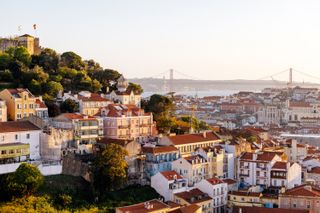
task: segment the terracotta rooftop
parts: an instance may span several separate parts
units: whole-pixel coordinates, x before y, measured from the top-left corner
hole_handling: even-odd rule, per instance
[[[205,134],[201,133],[197,134],[188,134],[182,135],[170,136],[168,137],[171,142],[175,145],[179,145],[186,144],[203,142],[220,140],[220,139],[215,133],[211,132],[206,132]]]
[[[0,122],[0,133],[11,132],[29,131],[41,130],[40,128],[36,126],[32,123],[28,121],[11,121],[7,122]]]
[[[273,165],[272,169],[277,169],[286,170],[287,168],[287,162],[283,162],[279,161],[277,162]]]
[[[313,187],[315,186],[307,185],[303,185],[287,190],[285,193],[281,194],[279,195],[281,196],[296,196],[313,197],[320,197],[320,189]]]
[[[221,180],[218,178],[214,177],[212,178],[207,179],[205,180],[211,184],[211,185],[215,185],[220,184],[225,182]]]
[[[195,204],[190,204],[192,205],[183,206],[179,208],[168,212],[169,213],[196,213],[201,207]]]
[[[275,208],[256,207],[241,207],[235,206],[233,209],[233,213],[239,213],[241,210],[241,213],[311,213],[311,211],[307,210],[293,209]]]
[[[305,107],[306,108],[311,107],[310,103],[304,102],[300,101],[302,102],[293,101],[290,101],[289,106],[290,107]]]
[[[53,119],[58,119],[63,117],[70,120],[95,120],[97,119],[91,116],[88,116],[83,114],[77,113],[64,113],[62,114],[57,116]]]
[[[30,97],[34,97],[32,93],[27,89],[21,88],[17,88],[15,89],[7,89],[10,93],[11,95],[19,98],[22,98],[20,95],[21,92],[27,92],[29,96]]]
[[[277,154],[278,153],[272,152],[263,152],[262,154],[258,154],[257,157],[257,161],[268,161],[268,162],[273,160],[274,158]]]
[[[143,147],[142,149],[143,153],[150,153],[154,154],[161,153],[176,152],[179,150],[176,147],[172,146],[157,146],[155,147]]]
[[[198,164],[207,162],[207,160],[200,155],[191,155],[193,156],[184,157],[184,159],[188,161],[190,164]]]
[[[190,204],[194,204],[199,203],[206,201],[212,200],[212,198],[205,193],[196,188],[189,191],[186,191],[179,193],[174,194],[175,196],[180,198],[184,200]]]
[[[253,153],[245,152],[245,154],[244,152],[240,158],[240,160],[253,160]]]
[[[237,183],[237,181],[232,179],[223,179],[222,181],[225,183],[229,184],[228,185]]]
[[[109,99],[101,97],[101,95],[96,93],[91,93],[91,96],[89,97],[87,97],[79,95],[79,99],[83,101],[84,102],[106,102],[110,101]]]
[[[117,209],[124,213],[128,212],[133,213],[146,213],[159,211],[171,208],[166,204],[156,199],[145,202],[136,204],[129,206],[122,207],[118,207]]]
[[[170,181],[172,180],[179,179],[183,179],[183,177],[177,173],[178,172],[171,170],[173,171],[164,171],[160,172],[166,179]]]
[[[309,171],[307,172],[310,173],[320,174],[320,167],[314,167]]]

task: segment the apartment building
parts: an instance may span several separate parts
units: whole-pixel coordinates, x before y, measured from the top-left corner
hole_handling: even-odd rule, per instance
[[[179,193],[174,194],[174,202],[175,202],[180,205],[190,205],[194,204],[199,206],[202,207],[202,212],[205,213],[213,213],[213,209],[212,204],[213,206],[213,201],[211,197],[207,194],[196,188],[194,189],[189,190],[191,191],[186,191]]]
[[[270,182],[270,186],[279,188],[284,187],[288,189],[290,189],[298,185],[301,185],[301,167],[298,163],[294,163],[278,161],[276,162],[275,162],[271,169],[271,173],[270,178],[271,176]]]
[[[199,182],[203,179],[205,179],[209,178],[209,166],[207,160],[200,155],[192,155],[194,156],[183,157],[177,160],[172,163],[172,169],[184,177],[188,179],[188,186],[195,186],[193,185]]]
[[[303,144],[299,144],[296,139],[290,139],[281,144],[289,161],[298,162],[299,162],[306,158],[307,156],[308,151],[307,146]]]
[[[213,212],[216,213],[222,213],[226,212],[226,208],[228,195],[228,184],[218,178],[214,177],[213,178],[205,179],[201,180],[200,182],[195,185],[195,187],[208,194],[213,200]]]
[[[30,116],[37,115],[44,116],[42,117],[47,118],[48,115],[47,108],[42,101],[41,97],[35,97],[28,89],[18,88],[16,89],[5,89],[0,92],[0,99],[4,100],[6,103],[8,111],[8,116],[9,120],[13,120],[14,121],[24,118],[26,118]]]
[[[101,119],[77,113],[64,113],[57,116],[52,119],[52,124],[54,128],[61,129],[66,129],[73,130],[73,137],[75,142],[72,146],[76,147],[78,153],[83,154],[88,153],[92,153],[92,145],[96,143],[98,139],[103,136],[103,127],[102,129],[103,124]]]
[[[279,207],[282,208],[291,209],[295,209],[308,210],[313,212],[318,213],[320,212],[320,189],[315,186],[307,185],[300,185],[284,192],[280,194],[279,195]]]
[[[130,90],[128,87],[128,83],[125,78],[121,75],[119,79],[117,81],[117,90],[114,90],[107,94],[106,97],[107,98],[117,103],[119,103],[127,105],[127,104],[134,105],[140,108],[141,106],[141,93],[136,91]]]
[[[165,171],[172,170],[172,162],[178,159],[179,157],[179,153],[178,149],[173,146],[166,146],[146,147],[146,146],[142,148],[142,153],[146,156],[145,159],[145,172],[147,177],[149,178],[158,173],[159,172]]]
[[[0,99],[0,122],[6,122],[8,118],[7,111],[7,106],[5,101]]]
[[[176,172],[177,171],[165,171],[159,172],[155,175],[151,177],[151,187],[155,189],[164,199],[164,201],[174,201],[174,194],[177,193],[182,192],[187,190],[187,179],[183,177]]]
[[[15,171],[19,166],[21,162],[25,162],[31,160],[40,160],[40,139],[41,129],[34,125],[28,121],[10,121],[8,122],[0,122],[0,174],[10,173]]]
[[[281,118],[282,114],[281,107],[277,105],[264,105],[257,114],[257,119],[259,123],[268,124],[268,125],[273,124],[279,125],[281,122]]]
[[[172,145],[179,149],[180,155],[183,157],[192,155],[192,153],[196,151],[197,148],[204,147],[210,147],[215,145],[222,141],[218,135],[213,132],[205,132],[201,133],[195,134],[190,134],[171,136],[166,136],[162,138],[159,142],[160,146],[161,145],[167,146]]]
[[[259,185],[263,187],[269,187],[271,178],[270,175],[272,166],[278,161],[282,160],[280,155],[279,153],[271,152],[249,153],[247,152],[242,154],[239,158],[237,167],[239,168],[237,169],[238,179],[244,184],[255,185]]]
[[[224,148],[220,145],[214,145],[216,146],[198,148],[195,152],[195,154],[198,154],[205,158],[208,162],[209,166],[209,177],[228,178],[234,178],[234,164],[235,160],[233,154],[231,153],[227,153]]]
[[[82,91],[77,94],[75,98],[76,100],[79,104],[79,112],[82,114],[92,116],[96,115],[99,111],[101,107],[105,107],[112,103],[114,103],[113,102],[106,98],[102,97],[102,95],[96,93],[92,93],[88,91]]]
[[[145,113],[143,109],[139,108],[134,105],[114,104],[109,104],[108,106],[100,109],[99,113],[96,114],[96,116],[100,116],[103,118],[104,128],[104,136],[110,138],[133,139],[139,138],[142,140],[147,137],[156,133],[152,113]]]

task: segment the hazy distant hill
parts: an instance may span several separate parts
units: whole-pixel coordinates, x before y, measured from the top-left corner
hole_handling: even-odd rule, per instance
[[[192,91],[199,90],[197,91],[220,90],[226,90],[224,89],[233,90],[261,90],[264,88],[272,87],[281,88],[287,86],[287,82],[282,81],[262,80],[199,80],[177,79],[173,79],[173,91],[179,92],[184,91]],[[156,78],[133,78],[128,81],[140,84],[143,88],[145,92],[163,91],[164,80]],[[310,83],[297,83],[295,82],[293,86],[310,87],[316,87],[320,88],[320,84]],[[169,86],[169,80],[166,80],[166,85]]]

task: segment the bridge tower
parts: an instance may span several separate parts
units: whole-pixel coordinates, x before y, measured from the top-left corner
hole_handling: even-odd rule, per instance
[[[293,70],[291,67],[289,70],[289,78],[288,87],[291,87],[293,82],[293,77],[292,79],[293,75]]]
[[[172,69],[170,69],[170,73],[169,84],[169,93],[172,93],[173,91],[173,74],[174,70]]]

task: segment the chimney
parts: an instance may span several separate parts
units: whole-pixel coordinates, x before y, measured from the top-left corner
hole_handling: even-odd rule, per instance
[[[203,137],[206,138],[206,131],[203,132]]]
[[[312,191],[312,189],[311,185],[306,185],[303,187],[307,190]]]

